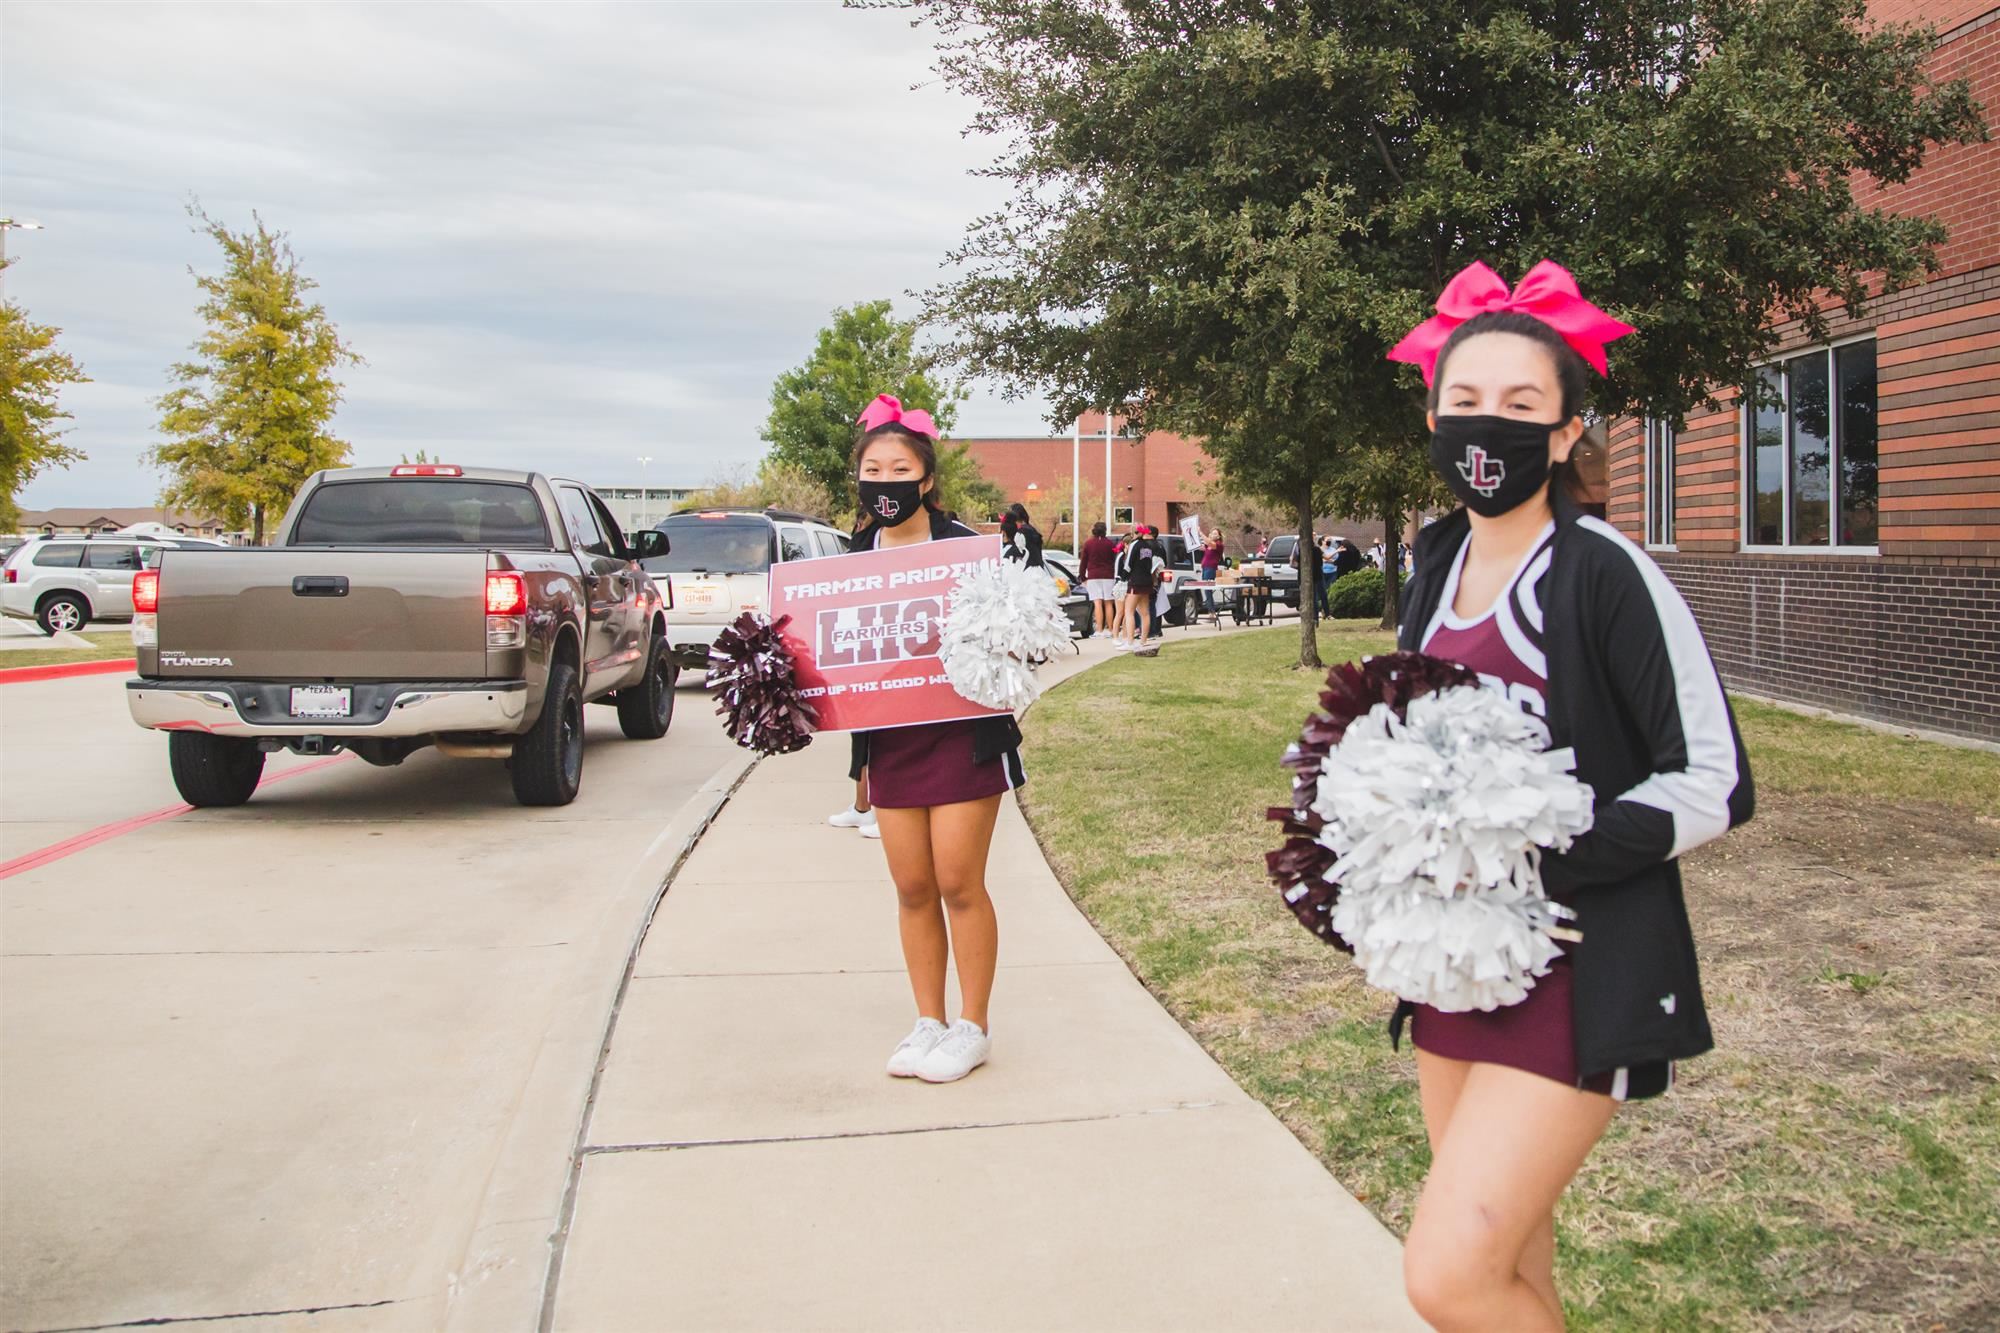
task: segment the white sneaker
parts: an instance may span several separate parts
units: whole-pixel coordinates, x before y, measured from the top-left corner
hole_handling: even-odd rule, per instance
[[[882,836],[878,822],[872,820],[867,824],[860,826],[859,831],[864,839],[880,840]]]
[[[915,1068],[916,1076],[929,1083],[945,1083],[961,1079],[988,1060],[991,1046],[990,1038],[979,1026],[961,1018],[952,1025],[943,1037]]]
[[[827,823],[835,827],[867,829],[873,827],[878,820],[872,808],[865,813],[851,807],[828,817]]]
[[[898,1046],[888,1061],[887,1072],[893,1077],[915,1077],[921,1063],[947,1036],[948,1030],[939,1020],[923,1016]]]
[[[1127,640],[1121,638],[1114,640],[1113,645],[1114,651],[1126,651],[1130,649],[1131,645]]]

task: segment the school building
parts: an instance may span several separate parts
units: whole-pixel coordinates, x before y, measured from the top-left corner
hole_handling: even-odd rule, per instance
[[[1076,459],[1083,483],[1085,526],[1104,519],[1108,497],[1113,532],[1144,522],[1165,532],[1174,530],[1183,515],[1198,512],[1198,499],[1216,475],[1216,466],[1199,443],[1159,430],[1139,437],[1125,433],[1124,417],[1113,415],[1108,443],[1103,411],[1087,412],[1079,419],[1080,445],[1071,437],[953,437],[950,443],[967,445],[986,477],[1002,489],[1008,501],[1030,503],[1057,494],[1066,520]],[[960,516],[971,521],[985,521],[989,516]]]
[[[1742,386],[1716,386],[1714,407],[1677,422],[1624,418],[1612,429],[1610,519],[1633,540],[1644,543],[1694,608],[1727,684],[1743,690],[1905,725],[2000,741],[2000,133],[1991,143],[1936,147],[1908,183],[1862,195],[1860,202],[1937,218],[1950,230],[1933,280],[1869,302],[1858,317],[1830,304],[1828,338],[1814,343],[1794,324],[1780,326],[1776,353],[1752,372],[1775,392],[1779,405],[1752,402]],[[2000,11],[1981,0],[1879,0],[1870,10],[1881,21],[1930,21],[1942,39],[1930,66],[1935,79],[1969,78],[1990,122],[2000,131]]]

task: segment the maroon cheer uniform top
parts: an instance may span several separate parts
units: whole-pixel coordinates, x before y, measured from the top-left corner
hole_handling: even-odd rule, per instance
[[[1671,1083],[1671,1065],[1614,1070],[1578,1081],[1572,1031],[1572,971],[1568,956],[1558,956],[1521,1002],[1489,1011],[1446,1013],[1424,1004],[1414,1006],[1411,1038],[1420,1049],[1442,1057],[1503,1065],[1622,1099],[1656,1095]],[[1433,616],[1421,640],[1422,652],[1465,665],[1536,717],[1546,716],[1547,665],[1542,645],[1543,620],[1537,590],[1551,563],[1554,526],[1551,522],[1489,610],[1475,619],[1461,619],[1452,609],[1471,538],[1460,545]]]

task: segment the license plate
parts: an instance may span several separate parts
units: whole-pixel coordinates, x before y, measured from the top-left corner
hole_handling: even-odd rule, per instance
[[[351,715],[351,689],[344,687],[296,687],[291,690],[290,712],[293,717],[346,717]]]
[[[716,589],[710,585],[683,585],[675,590],[687,607],[713,607],[716,601]]]

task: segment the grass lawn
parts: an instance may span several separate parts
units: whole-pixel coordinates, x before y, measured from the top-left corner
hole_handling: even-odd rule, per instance
[[[114,630],[84,632],[82,636],[94,646],[88,649],[40,648],[0,651],[0,669],[22,667],[56,665],[91,661],[129,659],[134,655],[129,628],[120,627]]]
[[[1739,703],[1759,795],[1757,819],[1683,865],[1718,1051],[1685,1064],[1672,1094],[1622,1111],[1561,1208],[1559,1275],[1574,1327],[1609,1329],[1963,1329],[2000,1327],[2000,757]],[[1300,929],[1263,873],[1263,853],[1280,841],[1264,810],[1287,802],[1287,776],[1276,761],[1314,703],[1320,676],[1296,670],[1297,634],[1289,628],[1171,638],[1159,659],[1113,661],[1053,689],[1030,715],[1025,809],[1053,865],[1083,910],[1185,1027],[1395,1232],[1405,1231],[1428,1160],[1411,1057],[1388,1048],[1389,997],[1366,988],[1350,962]],[[1333,622],[1320,638],[1328,662],[1388,650],[1391,639],[1363,622]]]

